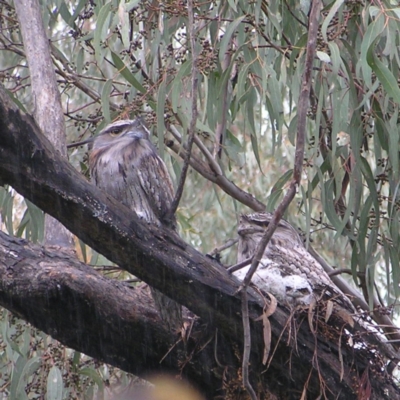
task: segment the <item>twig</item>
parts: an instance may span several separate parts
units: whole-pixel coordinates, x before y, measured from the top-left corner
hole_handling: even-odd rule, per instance
[[[71,82],[80,89],[91,98],[100,104],[101,98],[100,94],[93,89],[82,81],[74,72],[66,62],[61,58],[53,45],[49,48],[51,49],[53,58],[54,59],[53,63],[57,66],[56,74],[57,73],[69,82]],[[118,105],[110,101],[110,106],[111,110],[115,111],[119,110]],[[57,60],[61,64],[63,68],[60,68],[59,64],[54,61]]]
[[[199,138],[200,137],[194,136],[194,142],[206,158],[212,171],[217,175],[223,175],[222,171],[219,165],[213,157],[211,153]],[[170,125],[169,124],[168,129],[173,135],[180,143],[182,142],[182,138],[179,132],[174,125]]]
[[[214,358],[216,362],[217,365],[221,368],[225,369],[226,367],[225,365],[221,364],[221,363],[218,358],[218,354],[217,350],[218,344],[218,327],[215,331],[214,349]]]
[[[244,260],[239,263],[233,265],[226,269],[230,273],[236,272],[236,271],[241,269],[250,264],[251,264],[252,260],[252,258],[249,258]]]
[[[20,49],[15,45],[8,45],[4,43],[4,40],[0,39],[0,42],[3,43],[4,47],[1,47],[0,50],[6,50],[11,51],[21,56],[21,57],[25,57],[25,55],[24,51]]]
[[[315,0],[312,4],[309,20],[309,31],[306,51],[305,68],[303,73],[301,90],[298,105],[298,118],[295,157],[293,176],[290,186],[284,198],[276,210],[268,227],[258,245],[249,270],[246,275],[241,287],[242,293],[242,316],[244,333],[243,372],[243,383],[245,387],[252,399],[257,399],[248,379],[248,369],[251,347],[250,329],[247,299],[247,288],[253,276],[264,253],[266,247],[275,230],[280,219],[295,195],[297,188],[300,183],[304,154],[306,122],[310,93],[312,68],[315,54],[321,4],[321,0]]]
[[[297,17],[295,13],[292,11],[292,7],[289,5],[287,0],[284,0],[285,4],[287,8],[287,9],[291,15],[292,15],[295,20],[296,20],[302,25],[307,28],[306,22],[305,24],[301,19]]]
[[[98,116],[92,119],[86,118],[81,118],[73,116],[72,113],[65,113],[63,114],[72,120],[73,120],[81,122],[93,123],[94,124],[98,122],[104,118],[102,116]]]
[[[194,30],[194,21],[193,0],[188,0],[188,29],[190,36],[190,43],[192,55],[191,84],[192,98],[191,118],[187,143],[187,154],[184,161],[177,190],[169,211],[169,215],[172,216],[176,211],[183,193],[183,189],[189,166],[192,148],[196,129],[197,115],[197,94],[198,80],[197,59],[195,46],[196,44]]]
[[[241,295],[242,307],[242,317],[244,333],[244,345],[242,366],[242,370],[243,384],[248,393],[252,400],[257,400],[257,396],[249,380],[249,363],[251,347],[251,337],[250,328],[248,307],[247,290],[243,290]]]
[[[331,277],[346,273],[347,274],[352,274],[352,273],[351,269],[345,268],[341,268],[328,273],[329,277]]]
[[[374,286],[376,293],[378,299],[380,304],[382,307],[386,307],[385,303],[383,299],[380,294],[378,286],[374,281]]]
[[[213,160],[211,154],[203,144],[204,151],[199,145],[199,148],[206,157],[210,167],[192,154],[190,158],[190,165],[201,175],[208,180],[214,183],[222,189],[227,194],[255,211],[264,211],[266,206],[249,193],[241,189],[237,186],[225,176],[223,175],[217,162]],[[174,152],[182,157],[186,157],[186,145],[182,146],[172,142],[167,144]],[[171,125],[169,130],[180,144],[182,140],[178,131]],[[219,169],[220,173],[215,170],[215,167]],[[195,142],[199,138],[195,137]],[[209,154],[210,158],[206,155]]]
[[[253,276],[264,253],[266,247],[275,230],[280,219],[295,195],[298,186],[300,182],[304,155],[306,120],[310,94],[312,68],[315,54],[319,15],[320,15],[321,2],[319,0],[312,2],[312,7],[309,19],[309,31],[306,52],[305,68],[303,73],[302,82],[302,86],[299,98],[298,107],[298,119],[295,158],[293,176],[290,186],[284,198],[276,210],[258,246],[250,268],[242,284],[243,289],[247,288]]]
[[[211,252],[207,255],[211,256],[214,256],[221,252],[222,251],[227,249],[231,247],[237,243],[238,241],[237,237],[236,239],[230,239],[222,245],[221,246],[216,248]]]

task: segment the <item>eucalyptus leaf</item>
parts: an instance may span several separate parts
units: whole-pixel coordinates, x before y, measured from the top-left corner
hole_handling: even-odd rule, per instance
[[[47,400],[62,400],[63,398],[63,388],[64,388],[62,375],[60,370],[57,366],[53,366],[50,370],[47,379],[47,392],[46,394]]]
[[[108,28],[108,24],[111,16],[110,13],[112,3],[108,1],[101,9],[99,13],[94,34],[94,46],[96,58],[98,63],[101,63],[103,60],[103,56],[104,52],[100,45],[102,40],[103,42],[107,33]]]
[[[238,26],[246,17],[246,15],[244,15],[236,19],[231,23],[229,25],[225,32],[221,41],[220,49],[219,54],[219,59],[220,63],[222,63],[226,54],[228,47],[232,37]]]
[[[111,51],[111,53],[112,59],[119,73],[134,87],[140,92],[143,93],[145,92],[145,89],[126,66],[121,59],[116,53]]]
[[[101,98],[102,102],[102,106],[103,114],[106,124],[111,122],[110,107],[110,96],[112,88],[113,82],[110,78],[109,80],[107,80],[103,87]]]

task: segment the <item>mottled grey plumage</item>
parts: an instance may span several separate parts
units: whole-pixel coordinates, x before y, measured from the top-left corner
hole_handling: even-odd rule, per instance
[[[300,304],[308,305],[315,300],[323,299],[331,300],[345,309],[350,313],[354,313],[354,309],[350,301],[334,284],[323,268],[307,251],[297,231],[288,222],[281,220],[265,250],[263,257],[257,270],[253,277],[252,282],[262,289],[274,295],[280,302],[293,305]],[[238,252],[238,263],[253,256],[258,245],[273,215],[269,213],[255,213],[241,216],[238,228],[239,239]],[[234,273],[238,278],[243,279],[249,268],[249,266]]]
[[[149,132],[142,122],[138,120],[121,120],[108,125],[94,140],[89,159],[89,164],[92,178],[97,186],[136,212],[138,216],[148,222],[158,225],[162,224],[171,226],[176,229],[176,219],[166,221],[166,217],[173,199],[174,190],[169,174],[164,163],[149,139]]]
[[[94,139],[92,148],[89,157],[89,166],[92,179],[98,187],[131,209],[143,220],[153,224],[168,226],[177,230],[175,217],[168,217],[168,211],[173,200],[174,191],[170,176],[164,163],[157,153],[149,138],[149,132],[140,119],[135,120],[120,120],[109,125]],[[179,330],[182,324],[181,305],[152,288],[152,294],[163,321],[167,323],[172,330]]]

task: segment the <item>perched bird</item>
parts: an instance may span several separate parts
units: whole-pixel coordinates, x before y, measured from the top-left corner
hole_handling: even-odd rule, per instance
[[[284,220],[280,221],[274,233],[265,250],[257,270],[253,276],[252,282],[261,289],[274,295],[280,303],[291,305],[308,305],[321,298],[332,301],[350,314],[354,312],[354,308],[349,300],[334,284],[323,268],[309,253],[304,246],[303,242],[296,229]],[[241,216],[238,228],[239,239],[238,250],[238,263],[253,256],[260,241],[273,215],[269,213],[256,213]],[[240,279],[244,279],[250,265],[233,273]]]
[[[107,126],[93,140],[89,156],[89,165],[91,177],[95,185],[135,212],[140,218],[149,223],[159,226],[163,225],[177,230],[176,220],[174,216],[169,218],[168,214],[174,195],[173,185],[165,164],[158,154],[150,139],[150,135],[148,130],[139,118],[135,120],[119,120]],[[153,297],[162,319],[168,325],[171,330],[179,330],[182,325],[181,305],[156,290],[151,288]]]
[[[122,120],[114,122],[101,131],[99,135],[94,138],[93,145],[89,157],[89,164],[91,176],[97,186],[134,211],[142,219],[152,224],[168,226],[176,230],[176,222],[175,217],[168,219],[167,214],[173,200],[174,191],[171,179],[164,162],[159,156],[149,137],[149,131],[139,118],[135,120]]]

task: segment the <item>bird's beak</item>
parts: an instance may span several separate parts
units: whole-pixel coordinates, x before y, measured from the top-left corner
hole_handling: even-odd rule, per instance
[[[145,137],[144,133],[140,130],[136,129],[133,129],[126,132],[125,135],[133,139],[143,139]]]
[[[92,137],[88,139],[83,141],[79,142],[72,143],[67,145],[67,148],[72,148],[76,147],[93,142],[95,137]]]

